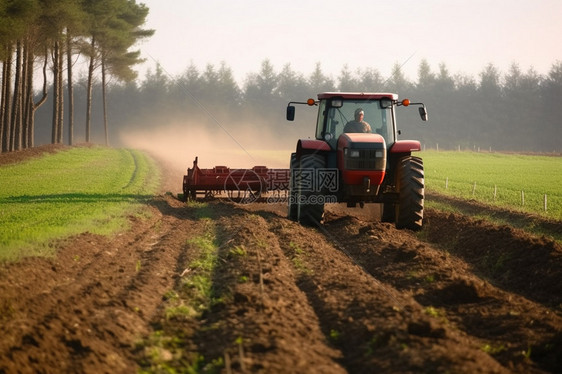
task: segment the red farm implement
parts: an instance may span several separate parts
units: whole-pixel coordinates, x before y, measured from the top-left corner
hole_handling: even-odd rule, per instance
[[[289,169],[271,169],[264,166],[255,166],[250,169],[235,169],[224,166],[216,166],[210,169],[203,169],[198,167],[198,156],[193,162],[193,167],[187,169],[187,173],[183,179],[183,192],[184,200],[194,200],[198,197],[209,198],[220,196],[227,196],[231,201],[245,203],[270,201],[281,202],[286,202],[286,192],[289,188]]]

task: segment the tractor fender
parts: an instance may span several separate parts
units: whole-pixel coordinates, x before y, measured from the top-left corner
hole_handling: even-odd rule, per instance
[[[392,153],[402,153],[409,154],[412,152],[417,151],[421,151],[421,145],[419,141],[415,140],[398,140],[390,147],[389,152]]]
[[[322,140],[303,139],[299,139],[296,150],[297,157],[300,158],[301,155],[308,153],[316,153],[322,151],[332,151],[328,143]]]

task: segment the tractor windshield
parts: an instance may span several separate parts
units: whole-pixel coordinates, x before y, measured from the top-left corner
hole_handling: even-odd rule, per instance
[[[317,128],[317,139],[322,139],[327,141],[334,150],[337,145],[337,140],[340,135],[345,132],[368,132],[380,134],[385,140],[388,147],[395,142],[392,110],[392,106],[385,109],[381,107],[380,100],[344,100],[341,107],[330,107],[328,100],[321,100],[320,104]]]

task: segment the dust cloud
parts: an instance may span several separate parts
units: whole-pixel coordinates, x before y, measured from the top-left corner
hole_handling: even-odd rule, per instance
[[[149,129],[145,127],[135,130],[130,129],[120,134],[120,141],[123,146],[145,151],[162,163],[165,170],[165,177],[172,181],[163,181],[173,188],[176,184],[175,190],[181,190],[182,179],[188,168],[192,168],[194,159],[198,156],[198,167],[203,168],[211,168],[215,166],[226,166],[232,169],[249,168],[256,166],[266,166],[270,168],[288,168],[290,155],[296,145],[297,139],[282,139],[263,129],[233,126],[234,130],[229,130],[215,123],[207,124],[200,121],[192,123],[183,122],[171,122]]]

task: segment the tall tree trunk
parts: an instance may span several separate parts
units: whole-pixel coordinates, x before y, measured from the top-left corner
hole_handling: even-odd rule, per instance
[[[6,60],[2,61],[2,81],[0,107],[0,152],[7,152],[7,142],[9,131],[9,121],[6,119],[9,118],[9,113],[8,115],[10,104],[9,96],[10,88],[10,62],[11,54],[7,53],[8,58],[7,56]]]
[[[2,76],[0,79],[1,84],[0,93],[0,153],[2,153],[3,134],[4,130],[4,115],[3,117],[4,109],[4,64],[2,60]]]
[[[58,66],[59,64],[58,73],[58,78],[57,80],[59,96],[59,103],[57,107],[58,113],[58,129],[57,134],[58,136],[57,141],[58,145],[63,143],[63,136],[64,102],[63,79],[63,60],[64,62],[63,53],[63,49],[61,43],[59,43],[59,53]]]
[[[72,56],[71,39],[69,30],[67,29],[66,41],[67,45],[67,75],[68,97],[68,138],[69,145],[73,145],[74,116],[74,102],[73,91],[72,68]]]
[[[4,133],[4,116],[5,106],[4,102],[5,96],[5,90],[4,86],[5,80],[5,63],[4,61],[0,61],[2,64],[2,75],[1,79],[0,98],[0,153],[2,153],[2,145],[4,136],[3,131]]]
[[[108,126],[107,116],[106,97],[106,68],[104,60],[102,56],[102,89],[103,111],[104,128],[105,132],[105,145],[109,147]]]
[[[58,41],[56,41],[54,45],[53,52],[53,99],[52,122],[52,130],[51,143],[56,145],[58,138],[58,134],[59,126],[58,128],[59,118],[59,113],[58,109],[60,92],[59,91],[58,79],[59,73],[59,52]]]
[[[85,139],[86,143],[90,142],[91,117],[92,109],[92,96],[93,76],[95,60],[95,39],[93,36],[91,42],[90,61],[88,71],[87,91],[86,116],[86,127],[85,132],[86,130]]]
[[[22,81],[22,45],[21,41],[18,41],[16,47],[16,59],[15,70],[14,91],[12,104],[11,123],[11,143],[10,150],[21,150],[21,145],[22,133],[21,129],[22,121]]]
[[[3,105],[4,109],[3,116],[3,121],[4,125],[2,133],[3,133],[2,142],[2,152],[7,152],[11,151],[10,145],[11,143],[11,136],[10,138],[11,130],[11,116],[12,98],[11,81],[13,59],[11,47],[7,47],[7,57],[4,63],[3,80],[3,86],[4,90],[3,95]]]
[[[29,147],[28,141],[28,130],[29,132],[28,122],[30,113],[30,109],[31,101],[30,97],[33,93],[30,93],[30,82],[32,88],[32,75],[29,74],[29,57],[30,53],[29,42],[26,37],[23,44],[22,67],[22,123],[22,138],[21,142],[22,144],[22,148],[25,149]]]
[[[31,113],[29,119],[28,143],[30,147],[34,147],[34,118],[36,110],[40,107],[46,102],[48,95],[48,83],[47,76],[48,56],[48,52],[49,51],[45,50],[44,61],[42,70],[43,76],[43,81],[42,96],[37,103],[32,101],[30,108]],[[31,75],[33,74],[33,57],[30,53],[30,66],[31,66],[29,70]],[[33,88],[31,83],[30,97],[33,101]]]

